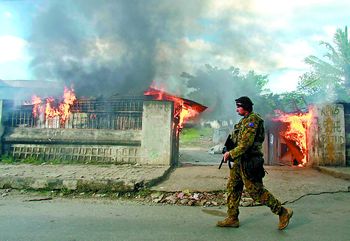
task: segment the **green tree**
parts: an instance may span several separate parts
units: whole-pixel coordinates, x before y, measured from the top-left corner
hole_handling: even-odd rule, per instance
[[[187,86],[194,91],[187,97],[209,107],[207,111],[202,116],[207,119],[225,119],[235,117],[235,99],[241,96],[249,96],[255,103],[254,107],[257,111],[265,113],[265,106],[264,98],[261,94],[266,91],[265,87],[268,82],[267,76],[258,74],[253,71],[250,71],[246,73],[242,73],[239,68],[232,67],[225,69],[214,67],[206,64],[206,68],[203,68],[194,75],[183,73],[181,78],[186,78]]]
[[[335,100],[350,101],[350,45],[347,27],[345,27],[344,31],[341,29],[337,29],[334,38],[334,45],[323,41],[319,44],[326,46],[327,52],[322,59],[315,56],[310,56],[305,59],[305,62],[311,66],[311,71],[301,76],[298,86],[298,90],[311,97],[314,101],[322,97],[322,99],[328,98],[330,100]]]
[[[262,97],[264,101],[265,109],[265,113],[267,114],[271,114],[276,110],[280,110],[284,112],[302,112],[307,111],[308,107],[308,98],[302,93],[298,91],[290,91],[292,92],[288,92],[280,94],[267,93],[263,95],[262,96]]]

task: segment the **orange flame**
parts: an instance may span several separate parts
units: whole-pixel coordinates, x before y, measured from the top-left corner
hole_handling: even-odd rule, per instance
[[[279,110],[276,110],[277,117],[272,120],[276,121],[280,121],[287,124],[287,129],[280,132],[280,135],[286,139],[294,142],[298,146],[303,157],[301,165],[305,167],[307,154],[308,153],[307,144],[307,130],[310,126],[313,115],[311,111],[306,113],[288,114],[283,112]]]
[[[61,124],[64,124],[68,117],[70,113],[70,109],[76,99],[76,97],[73,89],[69,89],[65,87],[64,89],[63,102],[58,105],[58,107],[55,107],[55,99],[52,97],[47,97],[45,107],[42,106],[42,101],[40,97],[34,96],[32,97],[33,111],[33,115],[35,118],[40,114],[44,112],[46,120],[51,119],[58,116]]]
[[[174,102],[174,116],[179,119],[178,128],[182,130],[184,123],[191,119],[192,119],[198,115],[198,114],[206,109],[206,107],[192,101],[189,101],[179,97],[171,95],[162,90],[151,87],[146,91],[144,93],[145,95],[154,96],[152,97],[156,100],[166,100]]]
[[[35,119],[42,111],[42,107],[41,106],[42,102],[41,98],[35,95],[32,97],[33,111],[33,115]]]
[[[199,114],[199,112],[195,110],[190,106],[184,103],[184,101],[180,98],[172,96],[168,97],[170,98],[166,98],[166,99],[174,102],[174,107],[175,111],[174,116],[179,118],[179,128],[183,128],[183,124],[190,119],[193,118]]]
[[[64,92],[64,97],[63,104],[62,102],[59,106],[59,111],[61,115],[61,122],[65,122],[70,113],[70,109],[76,99],[76,97],[73,89],[71,90],[70,90],[65,87]]]

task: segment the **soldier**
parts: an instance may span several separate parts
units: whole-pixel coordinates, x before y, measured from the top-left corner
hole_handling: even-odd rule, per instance
[[[285,229],[288,225],[293,213],[292,209],[283,207],[279,201],[267,190],[264,187],[262,180],[265,174],[263,166],[263,161],[262,144],[264,140],[264,123],[261,117],[257,114],[253,112],[253,104],[249,97],[245,96],[235,99],[236,105],[236,110],[239,115],[243,117],[235,126],[231,137],[234,144],[234,148],[224,153],[224,162],[231,161],[231,165],[230,174],[227,185],[228,196],[227,197],[227,216],[224,220],[217,223],[218,227],[239,227],[239,205],[244,185],[247,191],[254,200],[269,207],[273,213],[279,215],[279,222],[278,229]]]

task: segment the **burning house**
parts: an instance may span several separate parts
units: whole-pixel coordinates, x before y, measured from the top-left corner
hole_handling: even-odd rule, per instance
[[[1,101],[0,115],[2,119],[0,128],[2,137],[1,148],[2,154],[7,154],[17,160],[32,158],[47,161],[52,160],[73,163],[96,163],[173,165],[177,162],[178,150],[178,134],[182,127],[183,122],[197,115],[206,108],[198,103],[168,94],[163,91],[152,88],[146,91],[144,96],[115,96],[108,99],[77,98],[73,89],[65,88],[63,97],[59,100],[52,98],[41,99],[37,96],[33,96],[32,100],[19,106],[10,101]]]
[[[302,167],[305,166],[343,166],[350,165],[350,113],[349,104],[343,103],[326,103],[309,106],[308,110],[291,113],[284,113],[278,110],[275,116],[269,118],[266,124],[266,140],[264,149],[266,164],[275,165],[293,165]]]
[[[150,97],[155,100],[164,100],[174,102],[174,115],[178,122],[177,126],[178,124],[177,130],[180,131],[183,127],[185,122],[186,122],[196,117],[200,113],[206,110],[208,108],[207,107],[195,102],[194,101],[178,97],[170,94],[162,90],[159,90],[155,88],[150,87],[147,91],[144,92],[144,95]]]
[[[194,118],[208,108],[193,101],[175,96],[164,91],[154,88],[147,89],[142,96],[113,96],[107,99],[87,98],[77,98],[73,89],[65,88],[63,96],[59,99],[34,97],[18,106],[14,101],[0,100],[0,116],[1,120],[0,133],[2,137],[1,146],[1,153],[11,156],[17,160],[29,159],[52,160],[73,163],[95,163],[172,165],[177,162],[179,146],[179,132],[183,127],[184,123]],[[350,165],[350,105],[346,103],[314,104],[304,111],[285,113],[277,110],[274,116],[266,118],[266,136],[264,144],[265,164],[272,165],[316,166],[320,165],[341,166]]]

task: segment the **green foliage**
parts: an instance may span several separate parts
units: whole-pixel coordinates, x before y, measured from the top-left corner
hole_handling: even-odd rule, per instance
[[[141,189],[141,190],[137,192],[137,194],[138,196],[143,198],[151,195],[152,194],[152,190],[148,189]]]
[[[38,165],[43,163],[45,162],[35,157],[31,156],[29,157],[28,157],[22,160],[21,163],[32,164]]]
[[[185,73],[183,73],[181,77],[186,79],[186,83],[188,84],[188,88],[192,90],[188,98],[189,98],[209,107],[202,115],[206,119],[226,119],[231,118],[235,113],[235,108],[234,99],[238,98],[241,96],[248,96],[255,101],[256,105],[254,106],[260,111],[264,111],[264,102],[261,102],[261,92],[269,92],[265,87],[268,82],[268,76],[258,74],[252,70],[246,73],[242,73],[239,68],[231,67],[227,69],[223,69],[207,65],[206,68],[197,72],[195,76]]]
[[[1,156],[1,161],[2,163],[11,164],[17,164],[21,163],[32,164],[40,164],[44,163],[44,161],[39,159],[35,157],[28,157],[24,159],[15,159],[12,155],[6,154]]]
[[[188,87],[194,89],[189,98],[195,100],[208,106],[208,110],[201,115],[205,119],[232,119],[235,115],[235,99],[241,96],[248,96],[254,101],[254,110],[264,116],[272,113],[277,109],[287,112],[296,111],[307,108],[307,103],[308,99],[304,92],[300,91],[296,91],[280,94],[274,94],[266,87],[269,80],[267,75],[261,75],[252,70],[245,73],[241,72],[239,68],[232,67],[227,69],[221,69],[207,65],[205,70],[199,71],[196,76],[183,73],[182,77],[187,79]],[[185,133],[182,138],[184,142],[192,138],[190,133]]]
[[[2,155],[1,158],[1,162],[7,164],[13,164],[18,163],[18,160],[15,160],[13,156],[5,154],[6,155]]]
[[[302,111],[307,109],[308,107],[308,99],[306,96],[301,93],[297,91],[291,91],[293,92],[288,92],[281,94],[267,94],[263,95],[265,106],[266,104],[266,113],[271,113],[275,110],[282,110],[283,112],[287,112]]]
[[[70,190],[65,187],[63,187],[62,189],[61,187],[60,194],[62,196],[67,196],[72,194],[75,192],[72,190]]]
[[[1,162],[7,164],[18,164],[20,163],[37,165],[46,164],[58,165],[59,164],[73,164],[80,163],[81,165],[81,162],[77,161],[73,161],[62,158],[58,159],[54,159],[45,161],[46,160],[37,157],[31,156],[28,157],[24,159],[15,159],[13,156],[9,155],[2,155],[1,158]],[[84,164],[100,165],[100,163],[96,161],[91,161],[87,162],[84,162]]]
[[[304,74],[300,79],[298,90],[303,94],[308,96],[313,101],[320,99],[325,100],[335,100],[350,101],[350,44],[347,27],[345,27],[344,31],[340,29],[337,30],[334,36],[334,46],[326,42],[319,43],[327,49],[327,52],[322,59],[315,56],[308,56],[304,61],[312,67],[311,71]]]

